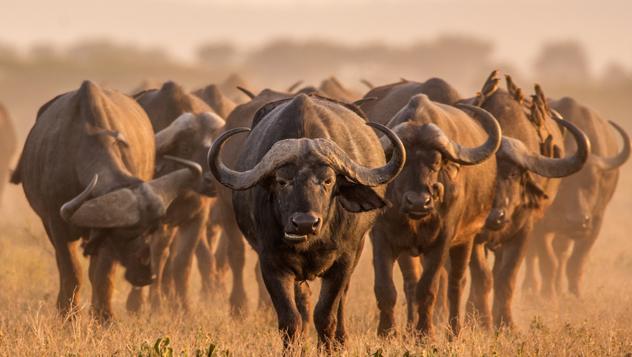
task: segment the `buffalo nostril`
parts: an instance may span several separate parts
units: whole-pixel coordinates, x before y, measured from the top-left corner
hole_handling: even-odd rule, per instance
[[[426,197],[425,201],[424,202],[424,206],[426,207],[430,206],[432,202],[432,198],[430,197]]]
[[[313,232],[314,231],[316,231],[320,224],[320,218],[316,218],[312,225]]]

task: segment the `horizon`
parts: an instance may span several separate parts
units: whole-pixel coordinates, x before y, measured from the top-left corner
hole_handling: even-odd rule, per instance
[[[600,73],[612,63],[623,65],[628,70],[632,69],[632,39],[619,34],[632,33],[632,23],[626,20],[632,8],[632,3],[624,0],[610,0],[607,9],[602,3],[591,0],[561,0],[551,4],[543,0],[505,3],[501,0],[450,0],[446,1],[428,0],[417,1],[403,0],[349,0],[338,2],[331,0],[307,0],[297,4],[289,0],[215,0],[211,1],[195,0],[138,0],[128,3],[122,0],[114,0],[107,3],[86,3],[76,0],[62,0],[52,3],[27,0],[8,3],[0,17],[5,28],[0,35],[0,43],[15,47],[22,52],[42,43],[64,48],[83,40],[107,39],[115,43],[131,44],[143,48],[159,48],[175,59],[190,63],[194,60],[196,47],[209,42],[230,42],[241,50],[252,50],[277,39],[287,39],[301,41],[317,39],[328,40],[345,45],[383,43],[392,46],[404,46],[421,41],[430,41],[445,35],[466,35],[487,41],[493,45],[493,58],[499,62],[509,62],[525,73],[530,73],[534,60],[542,46],[549,42],[569,40],[576,41],[586,49],[592,74]],[[424,15],[430,4],[432,8],[431,16]],[[560,15],[569,8],[573,12]],[[541,24],[557,24],[547,28]],[[515,10],[516,5],[521,8],[520,13]]]

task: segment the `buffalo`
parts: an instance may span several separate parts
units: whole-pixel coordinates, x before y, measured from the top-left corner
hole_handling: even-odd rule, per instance
[[[406,148],[408,160],[400,176],[388,186],[386,197],[393,204],[378,219],[371,233],[374,254],[373,261],[375,272],[375,293],[380,311],[378,334],[385,335],[393,330],[396,293],[392,275],[394,261],[401,255],[414,256],[423,255],[424,267],[421,279],[405,278],[412,282],[407,288],[409,306],[409,321],[413,305],[418,307],[417,331],[430,337],[434,334],[433,315],[441,272],[449,256],[450,267],[448,286],[450,325],[453,334],[457,335],[461,329],[460,314],[460,299],[463,287],[463,280],[475,235],[483,227],[492,202],[496,168],[495,160],[490,160],[501,143],[501,129],[492,115],[479,108],[466,104],[456,107],[431,101],[428,95],[419,94],[413,96],[387,124],[402,140]],[[379,99],[373,107],[392,108],[397,104],[382,103]],[[388,95],[382,100],[400,102],[402,98]]]
[[[606,208],[614,193],[618,182],[619,169],[630,157],[630,139],[625,130],[615,123],[604,119],[593,110],[571,98],[566,97],[559,100],[550,101],[550,106],[586,133],[592,144],[591,154],[583,169],[576,174],[563,179],[557,196],[550,209],[556,215],[546,215],[534,228],[537,233],[528,255],[527,264],[527,276],[525,282],[526,288],[535,289],[535,257],[538,257],[542,281],[542,293],[549,297],[561,292],[562,282],[566,276],[569,291],[577,297],[581,296],[580,285],[589,253],[599,234],[603,221]],[[575,150],[576,144],[567,138],[564,145],[571,150]],[[616,133],[623,139],[623,146],[619,152],[616,142]]]
[[[175,159],[188,167],[153,180],[155,157],[154,151],[155,145],[151,124],[142,108],[131,98],[118,92],[103,89],[89,81],[84,81],[78,90],[57,96],[39,109],[37,119],[26,140],[20,160],[11,180],[15,184],[21,183],[29,203],[41,219],[47,234],[54,247],[60,281],[57,305],[62,314],[73,313],[77,307],[81,282],[81,275],[77,252],[79,239],[84,238],[84,253],[90,256],[89,276],[92,286],[92,306],[97,318],[105,321],[112,317],[111,299],[114,275],[118,261],[126,268],[125,279],[137,287],[150,284],[153,279],[150,264],[148,234],[157,228],[174,199],[184,190],[199,180],[202,173],[201,166],[188,161]]]
[[[193,92],[193,94],[200,98],[213,109],[213,111],[223,118],[227,118],[228,116],[236,106],[235,102],[225,95],[218,85],[214,84],[211,84],[204,87]]]
[[[500,123],[504,135],[500,149],[496,152],[497,174],[493,205],[486,222],[484,231],[477,237],[471,260],[472,285],[470,297],[471,308],[478,310],[483,326],[490,329],[492,320],[489,296],[493,284],[493,313],[496,326],[513,326],[511,304],[518,270],[524,258],[534,225],[547,211],[558,190],[560,178],[574,174],[581,169],[588,156],[590,143],[584,134],[572,124],[552,116],[541,88],[536,85],[536,93],[531,100],[525,98],[520,90],[507,75],[507,91],[498,88],[497,72],[493,72],[475,100],[476,104],[493,114]],[[573,155],[562,158],[566,149],[562,129],[568,130],[577,149]],[[493,278],[486,261],[485,246],[495,252]]]
[[[174,201],[153,241],[152,258],[154,269],[158,279],[152,287],[152,306],[157,309],[161,304],[161,289],[167,295],[171,295],[175,287],[179,306],[188,311],[188,282],[194,253],[197,253],[204,291],[209,292],[212,288],[212,260],[206,239],[207,219],[216,199],[208,197],[215,194],[210,179],[200,179],[196,186],[183,193]],[[148,114],[156,131],[156,142],[157,162],[156,177],[167,175],[177,169],[173,163],[164,160],[163,156],[174,156],[204,164],[211,141],[224,126],[224,121],[198,98],[185,92],[183,88],[173,82],[167,82],[158,90],[147,91],[136,96],[138,102]],[[141,291],[133,290],[130,296],[128,307],[135,312],[141,307]]]
[[[360,256],[365,236],[381,209],[386,206],[383,196],[386,183],[394,179],[403,167],[406,154],[402,144],[395,134],[385,127],[374,123],[367,123],[384,133],[391,148],[390,160],[385,163],[383,150],[377,137],[367,125],[362,113],[355,106],[343,104],[323,97],[300,94],[295,97],[270,103],[258,111],[253,121],[252,130],[237,127],[222,134],[214,143],[209,155],[209,167],[219,182],[233,191],[233,203],[236,221],[249,243],[259,255],[261,272],[278,317],[279,328],[285,335],[285,345],[297,338],[306,326],[309,312],[306,305],[309,294],[303,282],[320,276],[323,280],[320,298],[315,308],[314,319],[319,338],[319,345],[329,348],[338,343],[343,344],[346,338],[344,319],[345,300],[351,276]],[[227,168],[219,156],[225,141],[233,135],[250,131],[234,169]]]
[[[402,79],[400,82],[372,88],[369,92],[365,94],[364,98],[375,98],[376,100],[370,101],[366,101],[360,105],[361,109],[366,112],[370,121],[380,123],[385,125],[397,112],[407,104],[412,97],[418,94],[426,94],[430,100],[443,104],[452,105],[459,101],[461,97],[457,91],[452,86],[442,79],[438,78],[431,78],[424,82],[420,82],[410,81]]]
[[[0,200],[4,191],[5,181],[8,175],[10,161],[14,154],[17,148],[17,136],[11,119],[6,109],[0,104],[0,182]]]

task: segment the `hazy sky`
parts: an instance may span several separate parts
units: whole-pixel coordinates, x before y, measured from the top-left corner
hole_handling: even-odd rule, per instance
[[[614,59],[632,68],[632,0],[414,0],[134,0],[91,1],[87,0],[0,0],[0,40],[25,49],[32,44],[51,41],[56,44],[65,45],[82,38],[105,37],[142,46],[163,47],[177,57],[192,58],[193,48],[208,40],[231,40],[243,47],[256,46],[269,39],[279,37],[332,39],[347,43],[356,43],[376,40],[396,44],[404,44],[419,39],[432,39],[443,33],[466,33],[487,39],[496,44],[496,58],[516,63],[523,69],[529,68],[542,42],[571,38],[579,40],[589,51],[595,67],[599,68]]]

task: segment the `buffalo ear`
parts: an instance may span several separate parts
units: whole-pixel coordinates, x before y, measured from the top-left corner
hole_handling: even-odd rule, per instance
[[[363,185],[355,184],[344,184],[338,187],[338,191],[337,198],[340,203],[347,211],[355,213],[361,212],[365,212],[377,209],[381,209],[387,205],[386,201],[382,198],[371,188]]]
[[[540,208],[540,200],[545,200],[549,198],[542,188],[533,181],[529,174],[527,174],[526,183],[526,197],[529,207],[536,208]]]

